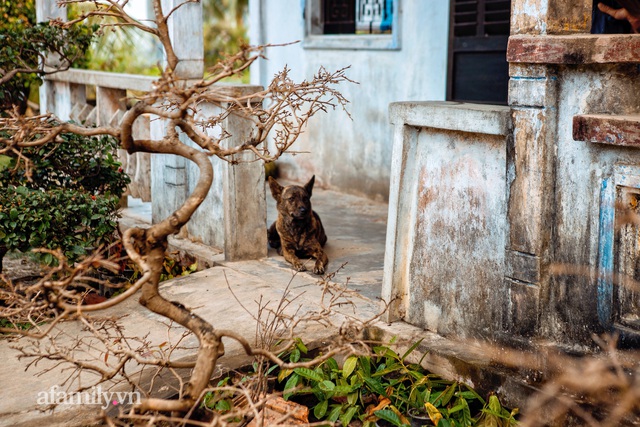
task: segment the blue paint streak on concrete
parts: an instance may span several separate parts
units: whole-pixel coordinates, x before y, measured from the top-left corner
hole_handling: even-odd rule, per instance
[[[540,80],[545,80],[549,77],[543,76],[511,76],[510,79],[513,80],[533,81]],[[555,76],[551,79],[556,80]]]
[[[615,197],[615,185],[610,178],[603,180],[601,188],[601,193],[600,214],[599,223],[600,227],[598,249],[598,273],[597,296],[597,310],[599,320],[602,326],[608,329],[612,326],[613,281],[614,245]]]

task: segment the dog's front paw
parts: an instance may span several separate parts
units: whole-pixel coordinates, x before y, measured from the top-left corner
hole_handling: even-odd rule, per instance
[[[325,267],[321,261],[317,261],[315,264],[313,271],[315,274],[322,275],[325,273]]]
[[[305,265],[300,262],[296,262],[294,263],[293,264],[293,268],[297,271],[299,272],[306,271],[306,269]]]

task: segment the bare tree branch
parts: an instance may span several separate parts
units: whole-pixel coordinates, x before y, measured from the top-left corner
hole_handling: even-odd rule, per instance
[[[166,370],[179,377],[175,369],[191,368],[189,380],[180,384],[179,396],[175,399],[147,398],[138,405],[130,420],[149,412],[158,417],[163,413],[186,413],[197,404],[207,389],[219,357],[224,354],[223,337],[232,338],[242,345],[246,353],[285,367],[313,366],[340,352],[355,354],[365,352],[364,343],[350,340],[349,333],[364,328],[346,315],[341,315],[344,341],[315,361],[296,364],[286,363],[278,357],[273,346],[275,334],[284,326],[288,334],[287,346],[291,344],[297,327],[307,321],[331,325],[329,318],[335,307],[344,306],[348,291],[325,288],[326,303],[320,309],[299,318],[297,313],[285,314],[294,300],[281,300],[274,310],[267,305],[260,308],[269,319],[262,325],[265,336],[261,348],[255,348],[245,339],[232,331],[221,331],[179,303],[168,300],[158,291],[168,236],[178,233],[187,223],[210,191],[213,180],[212,156],[234,163],[238,161],[234,155],[247,151],[255,155],[254,161],[273,161],[290,149],[314,114],[338,108],[345,109],[348,102],[335,87],[341,83],[352,82],[346,75],[347,68],[332,72],[322,68],[312,79],[298,83],[291,79],[286,67],[267,88],[239,96],[216,84],[228,77],[237,75],[261,58],[264,47],[246,47],[215,65],[202,80],[185,82],[174,74],[179,61],[169,37],[168,19],[181,7],[197,0],[186,0],[171,10],[164,11],[160,0],[153,0],[155,21],[146,25],[125,14],[126,0],[107,0],[99,2],[76,0],[60,0],[61,5],[88,3],[94,6],[71,22],[58,24],[68,28],[89,18],[116,18],[106,26],[131,26],[156,36],[165,49],[167,66],[150,91],[136,98],[117,127],[90,127],[60,121],[50,113],[28,118],[15,113],[0,120],[4,133],[0,140],[0,153],[12,154],[30,177],[31,165],[24,151],[31,148],[55,146],[66,133],[88,136],[109,135],[118,139],[122,148],[130,153],[141,152],[176,155],[194,163],[199,169],[198,181],[184,203],[166,218],[146,229],[132,228],[124,233],[122,243],[130,259],[137,264],[142,274],[132,286],[114,298],[92,305],[82,304],[87,292],[96,280],[87,273],[96,268],[112,269],[117,267],[112,260],[98,252],[73,265],[69,265],[60,252],[51,252],[58,260],[58,266],[50,270],[41,280],[22,289],[5,278],[1,293],[0,316],[17,327],[1,327],[0,332],[15,332],[31,338],[46,338],[47,346],[20,347],[21,355],[36,361],[45,359],[71,367],[73,379],[83,372],[94,372],[98,382],[118,379],[139,388],[127,367],[134,366],[155,369],[152,383],[160,371]],[[172,356],[186,335],[158,354],[147,354],[150,345],[145,339],[126,336],[116,320],[90,316],[119,304],[137,293],[141,305],[182,327],[198,340],[194,361],[184,362],[173,360]],[[149,114],[166,123],[166,132],[161,139],[136,139],[132,130],[140,116]],[[254,132],[238,145],[228,148],[222,144],[232,133],[223,125],[231,114],[249,120],[254,126]],[[75,320],[84,326],[85,336],[74,339],[61,333],[60,323],[67,320]],[[204,118],[199,112],[203,104],[219,105],[221,113]],[[182,133],[190,138],[196,146],[186,145],[180,139]],[[270,152],[265,142],[272,137],[276,152]],[[104,355],[104,360],[96,360],[88,356],[91,352]],[[16,326],[25,321],[33,329],[21,330]],[[210,136],[208,129],[222,129],[216,136]],[[2,76],[7,79],[19,72],[14,70]],[[259,403],[251,403],[251,410],[256,414]]]

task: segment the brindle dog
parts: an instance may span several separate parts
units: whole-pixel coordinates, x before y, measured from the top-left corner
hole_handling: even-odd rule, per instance
[[[315,174],[305,186],[294,185],[283,187],[273,178],[269,176],[269,183],[272,194],[277,204],[278,218],[270,227],[268,231],[268,239],[270,246],[278,250],[279,254],[284,256],[285,260],[292,264],[293,268],[299,272],[307,269],[298,257],[312,257],[316,259],[313,270],[314,274],[324,274],[325,268],[328,263],[328,258],[323,249],[327,239],[321,220],[317,213],[312,210],[310,200],[315,179]]]

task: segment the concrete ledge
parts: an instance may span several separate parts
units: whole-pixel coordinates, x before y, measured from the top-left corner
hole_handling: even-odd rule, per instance
[[[363,35],[309,35],[304,38],[303,49],[342,49],[351,50],[358,49],[381,50],[398,50],[400,47],[396,37],[390,34],[370,35],[363,37]]]
[[[186,238],[172,235],[168,237],[168,253],[173,253],[177,252],[181,258],[191,257],[197,264],[197,270],[199,271],[220,265],[224,260],[224,255],[221,249],[208,245],[190,240]],[[133,198],[134,201],[131,206],[122,210],[119,225],[121,232],[133,227],[146,228],[151,227],[150,212],[150,207],[148,203],[144,204]]]
[[[220,265],[224,260],[224,253],[220,249],[200,243],[194,242],[188,239],[174,236],[169,236],[168,243],[169,243],[168,252],[170,253],[177,252],[182,259],[190,255],[197,263],[197,270],[199,271]]]
[[[615,34],[603,35],[580,34],[576,35],[543,35],[539,36],[529,35],[510,36],[508,44],[507,53],[507,61],[511,63],[567,64],[632,63],[640,63],[640,37],[632,34]]]
[[[150,91],[152,88],[152,84],[158,77],[128,74],[79,69],[68,69],[70,70],[55,73],[46,77],[44,80],[60,82],[67,82],[77,84],[92,85],[109,88],[125,89],[143,91]]]
[[[573,117],[573,139],[577,141],[585,141],[611,145],[631,147],[640,147],[640,115],[630,115],[618,116],[601,114],[603,115],[578,115]]]
[[[105,88],[109,88],[133,90],[146,92],[151,90],[154,82],[159,78],[155,76],[149,76],[130,74],[78,69],[69,69],[69,70],[56,73],[49,75],[45,79],[49,81],[64,82],[85,85],[93,85]],[[210,89],[220,96],[233,97],[238,97],[247,96],[260,91],[264,88],[258,85],[234,84],[215,84]],[[195,80],[185,80],[186,84],[191,84],[202,81],[197,79]]]
[[[510,108],[505,106],[439,101],[426,101],[422,102],[398,102],[390,104],[389,110],[392,123],[396,125],[407,125],[417,127],[428,127],[463,132],[505,136],[511,133],[511,125]]]

